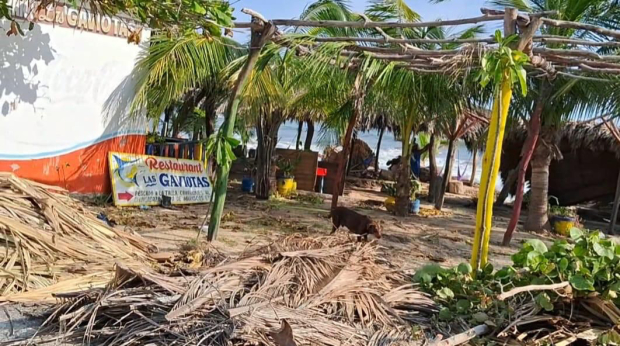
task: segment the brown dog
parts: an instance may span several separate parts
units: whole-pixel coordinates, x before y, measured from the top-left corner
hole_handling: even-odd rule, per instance
[[[331,215],[333,226],[331,234],[335,233],[337,229],[344,226],[348,228],[350,232],[358,235],[358,241],[361,241],[362,237],[367,241],[369,233],[373,235],[377,238],[381,238],[382,234],[381,226],[367,216],[363,215],[344,207],[337,207],[331,211]]]

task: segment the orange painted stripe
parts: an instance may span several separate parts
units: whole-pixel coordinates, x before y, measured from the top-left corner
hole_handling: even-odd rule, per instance
[[[39,182],[64,188],[72,192],[83,193],[110,193],[111,190],[107,156],[110,151],[127,153],[144,154],[146,139],[145,135],[126,135],[106,140],[72,152],[58,156],[40,159],[14,161],[10,160],[0,160],[0,172],[12,172],[21,177]]]

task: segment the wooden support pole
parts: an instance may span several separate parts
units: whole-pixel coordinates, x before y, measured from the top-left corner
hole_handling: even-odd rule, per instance
[[[341,191],[344,189],[345,181],[344,177],[347,160],[349,154],[353,132],[356,126],[362,111],[365,97],[365,87],[363,84],[363,77],[362,73],[358,73],[354,82],[353,99],[354,106],[352,114],[348,124],[343,143],[343,148],[342,155],[339,160],[338,165],[336,180],[333,187],[331,209],[335,209],[338,205],[338,202]]]
[[[613,208],[610,223],[609,234],[615,234],[615,226],[617,222],[618,212],[620,205],[620,172],[619,174],[616,189]],[[616,140],[617,143],[620,144],[620,131],[603,116],[603,121],[605,125],[609,131]]]
[[[613,209],[611,215],[610,225],[609,230],[609,234],[616,234],[615,229],[615,228],[617,221],[620,204],[620,170],[619,172],[614,200]]]
[[[237,113],[241,100],[241,96],[244,88],[265,44],[276,31],[275,26],[263,21],[261,16],[253,15],[253,22],[263,24],[259,31],[253,30],[251,38],[250,51],[245,64],[241,70],[234,85],[231,95],[228,102],[227,112],[222,130],[226,137],[233,137],[234,128]],[[209,222],[208,237],[208,241],[216,240],[225,203],[230,169],[230,165],[219,165],[217,169],[217,178],[214,189],[214,201]]]

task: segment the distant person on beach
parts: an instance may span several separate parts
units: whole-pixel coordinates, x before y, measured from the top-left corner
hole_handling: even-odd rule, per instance
[[[421,150],[416,140],[414,143],[412,150],[412,155],[410,161],[411,171],[415,178],[419,179],[421,172],[421,158],[423,154],[427,152],[430,148],[430,143],[423,148]]]

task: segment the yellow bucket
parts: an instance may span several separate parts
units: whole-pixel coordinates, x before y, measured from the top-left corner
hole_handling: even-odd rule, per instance
[[[385,200],[384,204],[387,210],[391,212],[395,210],[396,202],[396,201],[395,197],[389,197]]]
[[[296,186],[294,179],[290,178],[286,178],[288,179],[282,179],[278,180],[278,192],[281,196],[286,197],[288,197],[291,193],[295,191],[295,184]]]
[[[553,230],[558,234],[566,236],[570,234],[571,228],[575,227],[575,219],[571,217],[565,216],[551,216],[551,223],[553,226]]]
[[[566,236],[570,234],[570,232],[571,228],[575,227],[575,221],[571,220],[555,220],[553,223],[553,229],[554,229],[556,233]]]
[[[297,190],[297,182],[295,181],[293,181],[293,192],[296,192]]]

